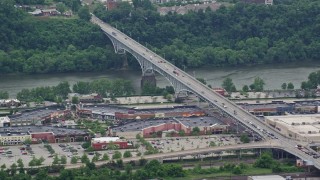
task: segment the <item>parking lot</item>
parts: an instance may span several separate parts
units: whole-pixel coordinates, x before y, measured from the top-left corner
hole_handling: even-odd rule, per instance
[[[7,166],[5,167],[10,167],[14,162],[18,162],[16,161],[21,158],[23,162],[25,167],[29,167],[28,165],[29,163],[32,159],[34,157],[38,159],[42,156],[45,160],[42,165],[51,165],[54,159],[54,156],[50,154],[48,150],[44,146],[44,144],[37,144],[33,145],[30,145],[32,151],[22,150],[19,149],[26,146],[4,146],[0,147],[3,151],[0,156],[0,166],[4,164]],[[81,147],[81,143],[75,143],[61,144],[55,143],[57,144],[50,144],[59,158],[62,156],[66,156],[67,158],[67,164],[71,164],[71,160],[72,156],[76,156],[81,157],[85,152],[83,148]],[[98,152],[102,155],[107,152],[111,160],[111,158],[115,150],[103,150],[105,151],[100,151]],[[88,157],[91,161],[94,155],[90,153],[87,153]],[[122,150],[117,150],[119,151],[123,154],[124,152],[128,150],[129,149],[120,149]],[[74,149],[78,152],[71,152],[70,149]],[[22,152],[27,152],[27,154],[23,156]],[[136,156],[136,153],[132,151],[132,155]],[[4,153],[8,151],[12,151],[11,152],[10,154]],[[59,145],[63,145],[65,147],[60,147]]]
[[[191,149],[204,148],[212,146],[221,146],[228,145],[237,144],[241,143],[239,137],[232,135],[211,135],[209,136],[180,137],[154,138],[146,139],[153,147],[159,149],[160,152],[171,152]],[[45,165],[51,165],[54,158],[44,146],[44,144],[35,144],[30,146],[32,150],[28,151],[25,150],[21,151],[20,148],[25,146],[12,146],[0,147],[4,149],[0,156],[0,165],[4,164],[9,167],[20,158],[21,158],[25,166],[28,167],[28,163],[32,160],[33,156],[37,158],[43,157],[46,160],[42,163]],[[80,143],[75,143],[61,144],[55,143],[57,144],[50,144],[54,150],[58,157],[65,156],[67,157],[67,164],[70,164],[72,156],[76,156],[81,157],[85,152]],[[122,154],[127,150],[131,151],[132,155],[135,156],[139,151],[142,155],[146,151],[145,147],[141,145],[136,139],[132,140],[133,144],[140,144],[140,147],[137,149],[123,149],[119,150]],[[105,150],[103,151],[97,151],[102,155],[106,152],[110,158],[110,160],[115,150]],[[93,159],[93,153],[88,154],[89,159]],[[10,151],[13,153],[9,154],[5,153],[5,151]],[[29,152],[25,155],[23,155],[22,152]]]

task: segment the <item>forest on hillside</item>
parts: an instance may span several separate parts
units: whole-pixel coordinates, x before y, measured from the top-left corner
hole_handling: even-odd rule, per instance
[[[75,18],[68,18],[70,19],[55,17],[57,18],[33,17],[20,9],[14,7],[14,2],[10,0],[1,0],[0,5],[0,73],[41,73],[64,72],[102,71],[108,69],[122,67],[121,57],[116,55],[108,39],[100,30],[100,28],[84,20]]]
[[[307,0],[275,1],[276,5],[270,6],[264,5],[237,3],[233,6],[227,7],[223,7],[214,12],[209,10],[189,13],[185,15],[171,14],[161,17],[147,0],[133,0],[134,8],[126,4],[121,4],[118,8],[111,11],[105,11],[101,6],[95,9],[94,13],[103,20],[111,24],[140,42],[144,45],[150,46],[151,45],[156,52],[180,67],[200,67],[205,65],[220,66],[229,66],[246,65],[270,63],[284,63],[302,61],[320,60],[320,1],[312,0]]]
[[[133,0],[133,6],[121,2],[116,9],[109,11],[99,4],[95,4],[94,13],[99,17],[153,50],[160,55],[180,67],[227,66],[252,65],[257,64],[314,61],[320,61],[320,1],[312,0],[287,0],[275,1],[275,5],[271,6],[239,3],[229,7],[223,7],[214,12],[209,10],[189,13],[185,15],[171,14],[162,17],[156,12],[156,8],[147,0]],[[0,73],[43,73],[66,72],[80,72],[103,71],[121,68],[123,64],[123,57],[116,55],[110,42],[98,27],[80,18],[53,18],[33,17],[20,9],[14,7],[14,1],[8,0],[1,0],[0,5]],[[65,4],[72,9],[78,9],[79,0],[54,0]],[[128,59],[130,67],[139,69],[138,64],[130,55]],[[14,0],[18,2],[32,4],[47,1],[35,0]]]

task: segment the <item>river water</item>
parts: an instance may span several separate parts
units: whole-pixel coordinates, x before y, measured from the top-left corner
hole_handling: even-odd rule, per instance
[[[246,67],[211,68],[193,69],[185,69],[190,75],[203,78],[214,87],[220,87],[223,80],[227,77],[231,78],[238,89],[241,89],[243,85],[249,85],[253,82],[254,78],[259,76],[266,82],[265,89],[280,89],[281,84],[284,82],[292,82],[296,88],[300,88],[301,82],[307,80],[309,73],[320,70],[320,63],[309,63],[307,64],[269,65]],[[130,80],[137,92],[140,92],[141,71],[127,70],[121,71],[110,71],[102,73],[70,73],[48,74],[24,75],[0,75],[0,90],[8,91],[11,97],[15,97],[18,92],[25,88],[32,88],[42,86],[53,86],[62,81],[68,81],[71,85],[79,81],[90,81],[101,78],[105,78],[112,79],[121,78]],[[158,74],[156,77],[158,86],[163,87],[169,84],[167,80]]]

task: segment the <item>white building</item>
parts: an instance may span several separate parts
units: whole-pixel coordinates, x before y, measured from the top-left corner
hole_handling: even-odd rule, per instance
[[[7,116],[3,117],[0,117],[0,127],[9,127],[10,125],[10,118]]]
[[[265,117],[265,122],[269,125],[276,129],[275,130],[284,135],[290,138],[296,139],[297,140],[313,142],[320,142],[320,115],[318,114],[312,114],[310,115],[299,115],[277,116],[269,116]]]
[[[266,175],[264,176],[248,176],[248,180],[285,180],[285,178],[281,176],[277,175]]]

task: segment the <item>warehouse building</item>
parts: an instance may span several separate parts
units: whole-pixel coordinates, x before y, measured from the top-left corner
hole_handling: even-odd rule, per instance
[[[314,114],[310,115],[300,115],[278,116],[271,116],[265,117],[265,122],[274,128],[280,133],[290,138],[296,139],[297,140],[313,142],[320,142],[320,115],[318,114]]]
[[[91,141],[91,146],[92,146],[94,150],[99,150],[108,149],[109,147],[109,145],[114,145],[118,147],[120,149],[126,149],[132,147],[132,144],[127,141],[128,140],[121,139],[118,137],[102,137],[98,138],[92,138]]]
[[[10,125],[10,118],[7,116],[3,117],[0,117],[0,128],[3,127],[9,127]]]

